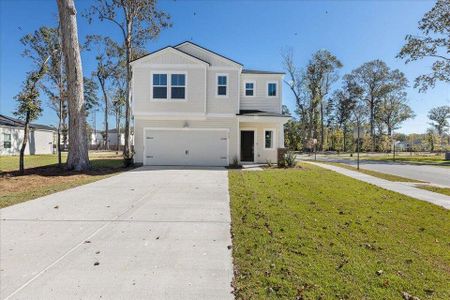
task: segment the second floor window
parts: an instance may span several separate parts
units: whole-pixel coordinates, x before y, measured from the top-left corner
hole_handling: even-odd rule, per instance
[[[267,94],[268,96],[273,97],[277,96],[277,84],[274,82],[270,83],[268,83],[268,87]]]
[[[153,98],[156,99],[167,99],[167,74],[153,74]]]
[[[217,78],[217,96],[227,96],[227,87],[228,79],[227,75],[218,75]]]
[[[245,84],[245,95],[248,96],[254,96],[254,83],[252,82],[248,82],[246,83]]]
[[[185,74],[171,74],[171,99],[185,99],[185,86],[186,88],[185,79]]]

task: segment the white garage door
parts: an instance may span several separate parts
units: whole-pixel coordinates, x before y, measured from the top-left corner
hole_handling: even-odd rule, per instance
[[[224,166],[228,165],[228,132],[225,130],[202,130],[188,129],[182,130],[178,129],[172,130],[167,130],[147,129],[144,136],[145,140],[144,161],[144,165],[177,165],[210,166]]]

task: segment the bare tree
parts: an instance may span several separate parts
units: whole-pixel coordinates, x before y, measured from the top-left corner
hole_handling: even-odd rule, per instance
[[[282,58],[284,67],[288,75],[288,79],[284,80],[295,97],[296,110],[295,112],[299,115],[298,126],[291,126],[291,128],[298,129],[297,135],[300,137],[304,148],[306,148],[308,141],[306,137],[309,131],[308,128],[309,121],[308,108],[308,96],[305,87],[304,72],[297,68],[294,62],[293,53],[293,49],[288,49],[282,53]]]
[[[307,66],[306,74],[305,75],[306,85],[310,93],[311,100],[310,109],[310,122],[311,138],[314,138],[314,133],[316,129],[317,119],[316,115],[319,115],[320,129],[320,148],[323,152],[325,132],[324,134],[325,110],[326,106],[325,99],[330,90],[331,85],[338,79],[337,70],[342,67],[342,63],[332,54],[326,50],[318,50],[313,56]],[[319,108],[319,112],[317,112],[317,108]]]
[[[156,8],[156,0],[136,0],[132,1],[122,0],[97,0],[97,3],[90,8],[85,15],[91,23],[94,16],[98,17],[100,21],[107,20],[118,26],[122,34],[125,50],[127,77],[127,83],[126,87],[127,95],[127,99],[125,107],[125,142],[123,154],[126,160],[131,160],[133,156],[131,149],[131,130],[130,126],[131,114],[131,83],[132,77],[131,62],[138,48],[143,48],[146,42],[159,36],[161,29],[171,27],[170,16],[166,13]]]
[[[69,122],[69,150],[67,162],[67,168],[79,171],[88,169],[90,165],[88,154],[88,143],[86,125],[86,117],[83,88],[83,77],[77,28],[76,9],[73,0],[57,0],[62,36],[62,41],[66,73],[67,73],[67,91]]]

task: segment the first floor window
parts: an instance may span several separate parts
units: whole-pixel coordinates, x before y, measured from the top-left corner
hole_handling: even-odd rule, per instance
[[[4,140],[4,145],[3,145],[5,149],[10,149],[11,147],[11,134],[7,134],[5,133],[3,134]]]
[[[273,148],[273,131],[271,130],[266,130],[265,133],[265,147],[266,149],[270,149]]]
[[[248,96],[254,96],[254,83],[247,82],[246,84],[245,82],[245,95]]]
[[[277,84],[275,83],[268,83],[268,96],[277,96]]]
[[[153,98],[156,99],[167,99],[167,74],[153,74]]]
[[[185,80],[185,74],[172,74],[171,77],[171,98],[174,99],[185,99],[185,85],[186,87]]]
[[[227,76],[225,75],[220,75],[218,76],[217,77],[217,95],[220,96],[227,96]]]

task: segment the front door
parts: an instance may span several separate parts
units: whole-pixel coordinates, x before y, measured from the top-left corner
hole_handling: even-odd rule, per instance
[[[254,160],[254,131],[241,131],[241,161],[248,162],[253,162]]]

